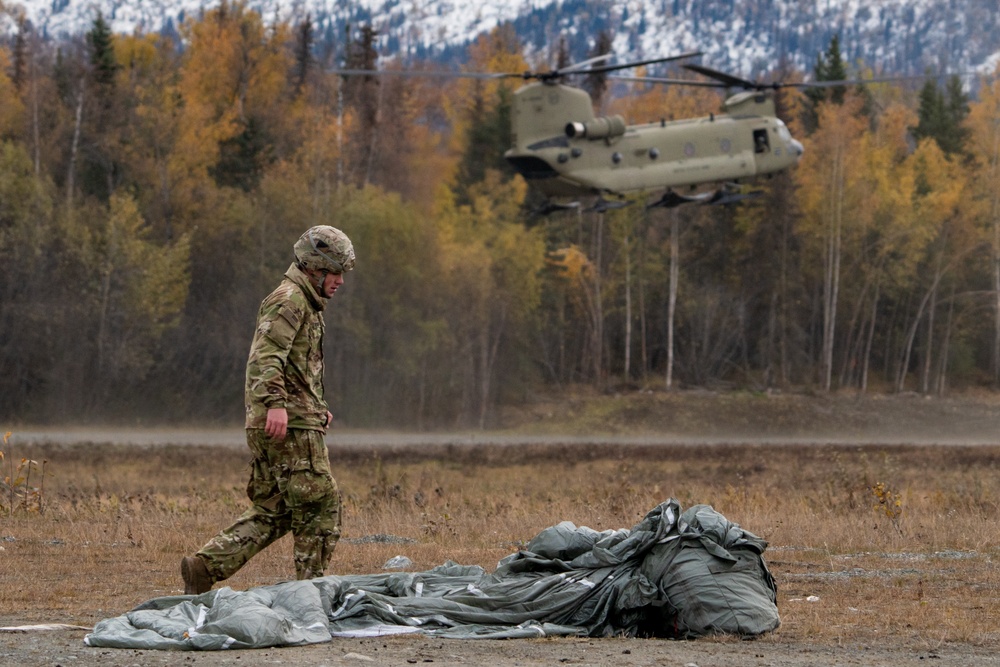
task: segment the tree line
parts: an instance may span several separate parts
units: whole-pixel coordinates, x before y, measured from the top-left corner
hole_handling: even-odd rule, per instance
[[[607,389],[704,387],[943,392],[951,387],[996,386],[1000,378],[1000,86],[986,79],[972,101],[957,80],[928,79],[917,93],[890,83],[779,93],[780,112],[807,150],[799,168],[758,185],[765,195],[740,206],[646,209],[641,200],[621,210],[534,214],[538,196],[504,165],[513,84],[500,80],[375,76],[339,77],[318,59],[312,21],[269,23],[240,3],[225,2],[182,25],[177,39],[158,35],[115,35],[99,15],[85,36],[57,41],[45,39],[21,18],[0,52],[0,418],[10,421],[240,422],[245,362],[257,307],[292,261],[291,244],[309,225],[333,224],[353,238],[359,261],[327,315],[326,388],[334,413],[346,426],[497,426],[504,405],[532,400],[532,395],[581,384]],[[587,80],[601,108],[639,122],[717,112],[722,96],[699,88],[639,86],[622,93],[605,81]],[[468,70],[511,72],[530,69],[514,31],[506,25],[477,40],[467,56]],[[374,70],[380,61],[375,30],[362,26],[345,34],[341,48],[347,68]],[[815,76],[836,81],[845,69],[836,39],[817,60]]]

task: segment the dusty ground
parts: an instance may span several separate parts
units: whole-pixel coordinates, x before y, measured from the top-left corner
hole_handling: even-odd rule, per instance
[[[412,445],[465,445],[546,442],[585,443],[742,443],[821,442],[874,444],[1000,444],[1000,393],[985,391],[967,392],[942,398],[914,394],[788,393],[689,391],[611,391],[600,393],[583,387],[556,397],[532,397],[523,404],[505,408],[492,429],[410,432],[333,428],[326,437],[332,447]],[[201,426],[156,425],[123,423],[112,427],[88,425],[0,425],[11,432],[13,445],[37,442],[107,442],[145,445],[168,444],[194,444],[245,447],[242,424]]]
[[[0,665],[122,666],[141,665],[382,665],[444,664],[449,665],[664,665],[708,667],[847,665],[1000,665],[1000,631],[958,643],[916,633],[881,633],[877,618],[845,627],[837,642],[817,646],[807,630],[808,603],[795,596],[803,587],[781,571],[780,554],[766,553],[779,584],[783,626],[777,632],[750,642],[724,638],[688,642],[629,639],[553,639],[493,641],[458,641],[406,636],[377,639],[341,639],[309,647],[210,653],[181,653],[87,648],[82,642],[85,631],[0,632]],[[860,399],[852,396],[776,396],[692,392],[683,394],[581,395],[558,401],[541,401],[505,415],[502,432],[412,436],[405,442],[509,442],[542,438],[571,442],[602,434],[604,440],[650,442],[692,442],[827,441],[867,443],[997,443],[1000,432],[1000,399],[990,394],[943,400],[901,396]],[[25,618],[0,608],[0,625],[50,622],[87,623],[124,612],[81,609],[72,618]],[[226,445],[239,443],[238,431],[223,430],[201,435],[187,430],[193,441]],[[333,435],[334,441],[394,444],[397,434],[354,434]],[[18,429],[21,438],[53,436],[71,441],[75,429]],[[142,441],[144,430],[135,430],[130,441]],[[124,431],[111,429],[109,438]]]
[[[867,643],[848,643],[838,646],[812,646],[807,638],[783,638],[781,633],[751,642],[703,639],[685,642],[661,640],[618,639],[462,640],[439,640],[410,636],[375,639],[337,639],[330,643],[306,647],[206,653],[184,653],[86,648],[82,643],[83,632],[54,632],[0,636],[0,664],[35,666],[100,666],[114,667],[184,665],[284,665],[295,667],[334,665],[399,665],[432,664],[477,666],[610,665],[625,667],[656,665],[683,667],[789,667],[862,665],[868,667],[896,667],[908,665],[931,665],[936,667],[1000,665],[996,647],[946,646],[924,647],[910,638],[887,638]]]
[[[639,439],[646,437],[665,442],[772,442],[913,443],[1000,443],[1000,394],[987,391],[970,391],[941,398],[914,394],[797,393],[693,390],[669,392],[657,391],[611,391],[600,394],[583,390],[553,399],[545,397],[506,410],[500,423],[519,434],[573,435],[584,438],[607,435]]]

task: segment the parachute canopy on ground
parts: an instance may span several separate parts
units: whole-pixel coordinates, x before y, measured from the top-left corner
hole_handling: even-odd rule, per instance
[[[449,562],[427,571],[326,577],[256,588],[241,593],[226,587],[198,595],[155,598],[122,616],[102,621],[84,639],[89,646],[146,649],[205,650],[301,645],[330,641],[332,637],[418,633],[451,638],[508,638],[574,635],[597,637],[622,636],[688,638],[720,633],[751,637],[771,631],[779,626],[775,583],[762,557],[767,542],[731,522],[707,505],[696,505],[685,511],[672,499],[655,507],[632,529],[597,531],[565,521],[542,531],[521,550],[501,560],[494,572]]]

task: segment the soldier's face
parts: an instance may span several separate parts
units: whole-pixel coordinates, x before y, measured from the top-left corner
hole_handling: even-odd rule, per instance
[[[322,294],[326,299],[332,297],[337,290],[344,282],[344,273],[327,273],[323,279],[321,286],[320,285]]]

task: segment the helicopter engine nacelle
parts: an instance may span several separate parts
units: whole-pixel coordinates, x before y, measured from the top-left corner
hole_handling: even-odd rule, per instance
[[[748,91],[735,94],[724,102],[724,107],[727,113],[736,117],[749,115],[756,116],[775,116],[776,114],[773,97],[759,92]]]
[[[581,138],[585,137],[592,140],[605,139],[617,137],[624,135],[626,130],[626,123],[621,114],[609,117],[600,117],[584,122],[571,122],[566,124],[565,131],[568,138]]]

